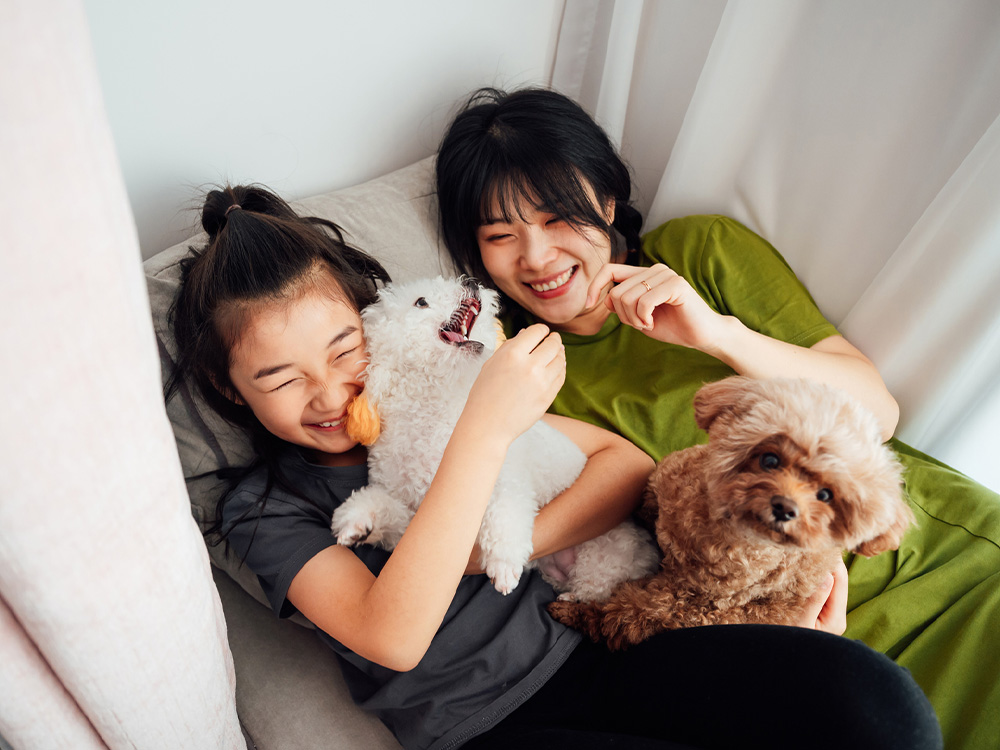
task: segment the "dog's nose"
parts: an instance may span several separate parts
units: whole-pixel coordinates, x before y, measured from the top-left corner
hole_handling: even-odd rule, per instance
[[[797,517],[797,506],[793,501],[783,496],[772,496],[771,501],[772,512],[776,521],[781,522],[786,522],[792,520]]]

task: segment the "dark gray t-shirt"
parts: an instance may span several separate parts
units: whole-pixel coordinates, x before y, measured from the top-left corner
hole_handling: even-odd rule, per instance
[[[337,653],[354,702],[378,715],[405,748],[453,748],[493,725],[531,695],[556,671],[579,641],[580,635],[551,619],[544,608],[555,594],[535,571],[526,571],[517,587],[506,597],[498,593],[484,575],[463,577],[441,626],[419,666],[408,672],[396,672],[363,659],[320,630],[319,637]],[[226,500],[223,522],[233,549],[257,576],[275,612],[285,618],[296,611],[286,597],[290,581],[310,558],[335,542],[329,527],[333,510],[356,489],[367,484],[366,466],[332,468],[310,464],[295,449],[289,449],[281,459],[289,478],[312,503],[274,487],[261,514],[256,508],[266,483],[263,469],[248,476]],[[353,550],[373,573],[378,574],[390,554],[382,549],[362,545]]]

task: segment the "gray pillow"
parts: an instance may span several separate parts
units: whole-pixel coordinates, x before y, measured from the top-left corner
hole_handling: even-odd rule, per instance
[[[394,281],[405,281],[421,277],[456,274],[439,241],[432,157],[360,185],[296,201],[292,206],[302,214],[330,219],[343,228],[348,242],[374,256],[383,264]],[[244,466],[252,459],[249,444],[242,434],[219,417],[185,384],[167,406],[167,414],[173,427],[195,519],[204,528],[214,518],[215,506],[223,486],[214,474],[220,468]],[[180,262],[192,246],[201,247],[207,238],[203,233],[152,256],[144,265],[164,383],[172,371],[177,351],[166,316],[180,286]],[[221,545],[208,548],[212,562],[233,577],[242,587],[264,605],[268,603],[254,575],[234,557],[226,556]],[[304,618],[295,617],[301,624],[308,624]]]

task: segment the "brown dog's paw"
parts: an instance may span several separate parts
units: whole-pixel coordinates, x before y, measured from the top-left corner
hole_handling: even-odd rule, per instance
[[[549,614],[560,623],[575,628],[580,616],[581,605],[577,602],[565,600],[557,600],[550,603],[547,607]]]
[[[562,624],[582,632],[596,643],[601,639],[596,615],[591,606],[580,602],[557,600],[549,604],[547,608],[551,617]]]

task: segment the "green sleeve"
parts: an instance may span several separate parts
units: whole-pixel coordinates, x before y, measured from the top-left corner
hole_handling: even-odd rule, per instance
[[[687,279],[712,308],[722,314],[738,317],[748,328],[773,338],[807,348],[839,331],[821,313],[812,297],[777,250],[765,240],[735,220],[720,216],[693,216],[669,221],[643,237],[644,264],[663,263]]]

